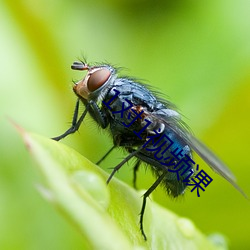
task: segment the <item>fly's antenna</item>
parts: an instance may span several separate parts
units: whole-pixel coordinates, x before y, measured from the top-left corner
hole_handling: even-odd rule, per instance
[[[76,62],[73,62],[72,66],[71,64],[71,69],[76,70],[89,70],[90,67],[85,63],[83,62],[74,61]]]

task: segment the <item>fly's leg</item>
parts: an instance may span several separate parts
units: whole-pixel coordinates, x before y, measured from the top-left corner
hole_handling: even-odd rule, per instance
[[[136,178],[137,180],[136,174],[138,170],[141,163],[140,159],[139,161],[138,159],[133,169],[133,185],[135,189],[137,189],[136,186]],[[111,153],[116,146],[115,145],[96,163],[98,165]],[[121,163],[119,165],[115,167],[113,171],[115,171],[115,172],[119,170],[120,169],[122,165],[120,166],[119,166]],[[110,178],[111,180],[112,176],[116,173],[113,173],[113,174]],[[135,152],[134,150],[130,152]],[[127,161],[131,158],[131,156],[128,160],[127,158]],[[116,171],[115,169],[118,167],[118,168]],[[125,157],[124,161],[126,159]]]
[[[101,159],[95,164],[98,165],[111,153],[116,146],[114,145]]]
[[[114,168],[107,181],[107,185],[108,184],[116,172],[127,162],[139,152],[142,148],[142,146],[140,147],[136,150],[135,150],[131,153],[120,163]]]
[[[78,130],[82,122],[88,111],[88,105],[85,110],[82,114],[78,121],[77,122],[78,117],[79,107],[79,98],[76,103],[71,127],[64,133],[62,135],[52,138],[54,140],[58,141],[75,132]]]
[[[95,115],[94,116],[95,118],[98,123],[99,124],[100,124],[102,128],[106,128],[108,124],[106,118],[106,117],[101,111],[97,104],[93,101],[92,100],[87,104],[86,108],[80,117],[78,121],[76,120],[78,119],[79,107],[80,100],[78,98],[75,108],[72,123],[71,127],[64,133],[61,135],[57,137],[51,138],[54,140],[58,141],[72,133],[76,132],[79,128],[87,113],[88,112]]]
[[[144,193],[143,197],[143,201],[141,210],[140,215],[140,229],[142,234],[144,238],[144,240],[147,240],[147,238],[143,228],[143,219],[146,206],[146,201],[147,197],[151,194],[162,181],[163,179],[166,175],[166,173],[162,173],[164,174],[160,175],[150,188]]]
[[[136,184],[137,176],[137,172],[140,166],[141,162],[138,158],[133,168],[133,186],[136,190],[137,189]],[[135,152],[136,151],[132,148],[128,147],[127,149],[129,153]]]
[[[93,116],[99,125],[104,129],[106,128],[108,124],[106,116],[104,115],[98,106],[97,103],[92,100],[90,100],[89,103],[90,107],[89,111]]]
[[[133,186],[136,190],[137,189],[136,186],[137,172],[141,163],[140,159],[139,161],[138,159],[133,169]]]

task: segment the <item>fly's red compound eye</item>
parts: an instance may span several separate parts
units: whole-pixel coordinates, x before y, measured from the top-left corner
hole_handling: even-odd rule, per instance
[[[110,70],[103,68],[104,69],[100,69],[90,74],[87,84],[88,89],[91,93],[92,92],[96,90],[102,86],[108,79],[109,78],[111,73]]]

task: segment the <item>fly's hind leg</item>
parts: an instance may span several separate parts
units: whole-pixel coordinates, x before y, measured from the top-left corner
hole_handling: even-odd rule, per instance
[[[150,188],[144,193],[143,197],[143,201],[141,210],[140,215],[140,229],[142,234],[144,238],[144,240],[147,240],[146,234],[145,234],[143,226],[143,222],[144,214],[146,206],[146,200],[148,197],[156,188],[162,181],[166,175],[166,173],[162,173],[164,174],[160,175]]]
[[[135,162],[137,163],[134,165],[133,172],[133,186],[136,190],[137,189],[136,184],[137,176],[137,172],[140,166],[141,162],[139,159]]]

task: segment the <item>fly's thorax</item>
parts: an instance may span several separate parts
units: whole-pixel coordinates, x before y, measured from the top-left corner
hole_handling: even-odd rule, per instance
[[[165,109],[155,111],[155,112],[150,113],[146,111],[146,118],[149,122],[150,120],[150,124],[146,129],[148,133],[148,134],[155,135],[156,133],[159,134],[163,133],[165,129],[165,122],[167,122],[169,118],[170,119],[180,120],[180,118],[181,118],[179,113],[173,110],[164,108]],[[142,126],[146,125],[146,121],[144,119],[142,122]],[[163,121],[164,118],[164,123]]]
[[[95,100],[100,101],[104,98],[105,94],[107,91],[107,87],[114,82],[117,76],[114,68],[108,65],[102,65],[104,66],[89,67],[87,68],[88,72],[85,77],[74,85],[73,89],[76,95],[82,99],[89,100]]]
[[[150,121],[150,125],[149,126],[148,125],[146,129],[148,133],[148,134],[155,135],[156,133],[160,134],[164,132],[165,126],[164,124],[153,119],[149,117],[145,118],[149,121]],[[142,126],[145,126],[146,125],[146,121],[144,119],[142,122]]]

